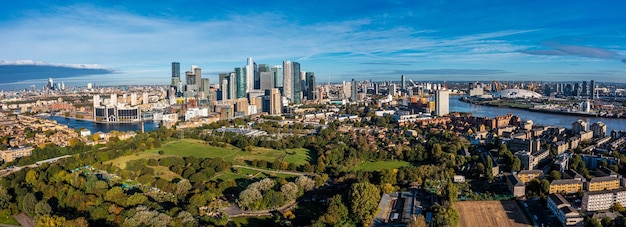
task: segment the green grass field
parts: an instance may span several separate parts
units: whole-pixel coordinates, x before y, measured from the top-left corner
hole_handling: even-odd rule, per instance
[[[20,225],[10,213],[11,212],[7,209],[2,209],[4,210],[0,210],[0,223],[3,224],[14,225],[18,226]]]
[[[103,164],[107,164],[112,163],[112,165],[119,167],[119,168],[124,169],[126,165],[126,163],[133,160],[146,159],[154,158],[155,159],[162,158],[167,156],[156,154],[158,153],[152,153],[140,152],[142,153],[137,153],[135,154],[122,156],[103,163]]]
[[[411,163],[404,161],[377,161],[373,162],[368,162],[362,163],[355,167],[355,170],[376,171],[378,171],[386,169],[393,169],[411,165]]]
[[[241,149],[229,145],[226,147],[211,146],[200,140],[185,139],[171,142],[160,147],[146,151],[145,153],[159,154],[157,153],[162,150],[165,155],[188,156],[193,156],[207,158],[213,158],[220,157],[227,161],[231,161],[236,164],[246,164],[245,161],[251,161],[257,159],[272,162],[278,158],[284,158],[284,161],[298,165],[302,165],[308,162],[310,158],[307,149],[294,149],[278,150],[256,147],[255,147],[250,151],[241,151]]]
[[[175,178],[179,178],[182,179],[182,177],[176,173],[169,170],[169,168],[164,166],[152,166],[148,168],[150,168],[154,169],[154,175],[166,180],[170,181]]]

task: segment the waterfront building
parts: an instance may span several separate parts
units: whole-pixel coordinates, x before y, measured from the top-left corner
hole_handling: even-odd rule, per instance
[[[593,123],[590,128],[593,133],[593,137],[596,138],[602,138],[606,136],[606,131],[607,125],[602,122],[595,122],[597,123]]]
[[[449,92],[446,88],[441,90],[437,90],[435,99],[435,106],[436,104],[435,111],[435,115],[437,116],[441,116],[448,115],[449,113]]]
[[[587,122],[584,121],[580,119],[573,123],[572,124],[572,133],[574,134],[578,134],[582,131],[586,131],[588,129],[587,126]]]
[[[137,122],[141,121],[141,111],[139,107],[127,107],[123,105],[110,105],[104,106],[94,107],[94,121],[98,123],[126,123]]]

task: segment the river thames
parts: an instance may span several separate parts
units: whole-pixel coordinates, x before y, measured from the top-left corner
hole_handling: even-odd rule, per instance
[[[502,116],[510,113],[520,117],[522,121],[532,120],[534,124],[541,125],[553,125],[568,128],[572,128],[572,123],[580,119],[581,119],[587,122],[589,126],[596,122],[601,121],[607,125],[607,134],[611,132],[611,130],[626,130],[626,119],[590,117],[585,117],[534,112],[522,109],[504,108],[488,106],[476,105],[463,102],[459,100],[460,96],[450,96],[450,112],[467,112],[472,113],[473,116],[488,117]]]

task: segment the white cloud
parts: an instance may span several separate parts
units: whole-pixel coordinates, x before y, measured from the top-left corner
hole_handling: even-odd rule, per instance
[[[98,64],[70,64],[52,63],[48,63],[43,61],[27,60],[0,60],[0,65],[25,65],[46,66],[55,66],[72,68],[83,69],[106,69],[106,68]]]

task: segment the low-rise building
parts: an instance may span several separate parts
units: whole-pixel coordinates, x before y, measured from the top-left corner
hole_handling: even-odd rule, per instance
[[[586,190],[591,192],[596,191],[609,190],[616,189],[620,187],[620,182],[618,178],[614,176],[605,176],[603,177],[595,177],[591,178],[587,184]]]
[[[569,202],[560,194],[552,194],[548,196],[547,206],[550,210],[564,226],[583,226],[583,218],[577,210],[573,208]]]
[[[532,180],[533,179],[540,177],[542,174],[543,176],[543,171],[541,170],[522,170],[517,173],[518,178],[525,184]]]
[[[558,193],[562,193],[571,194],[576,193],[579,191],[583,190],[583,182],[579,180],[571,179],[560,179],[558,180],[553,180],[550,184],[550,188],[549,193],[551,194]]]
[[[35,149],[32,147],[22,147],[24,148],[11,149],[0,151],[0,156],[1,154],[2,160],[6,163],[11,162],[18,158],[27,156],[31,156],[32,152]]]
[[[525,195],[525,186],[519,178],[514,174],[505,174],[507,185],[509,189],[514,197],[524,197]]]

